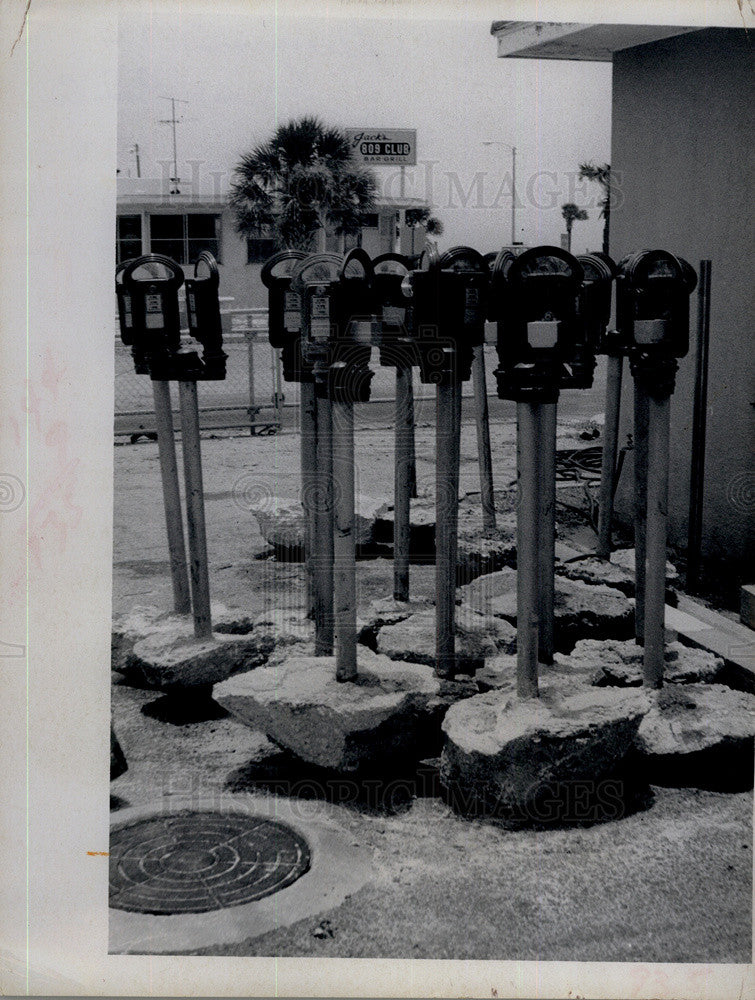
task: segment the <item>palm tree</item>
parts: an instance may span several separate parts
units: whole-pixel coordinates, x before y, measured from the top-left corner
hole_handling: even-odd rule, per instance
[[[561,208],[562,216],[566,222],[567,236],[567,250],[571,252],[571,244],[572,226],[575,221],[583,221],[588,218],[588,214],[586,210],[580,208],[574,203],[564,203]]]
[[[405,217],[405,223],[412,233],[411,256],[415,257],[415,231],[421,226],[424,230],[426,235],[439,237],[443,234],[444,228],[442,221],[436,217],[431,215],[429,207],[420,207],[406,210]]]
[[[597,165],[589,162],[580,164],[579,169],[579,180],[584,179],[594,181],[600,184],[603,190],[603,196],[598,203],[601,209],[599,217],[604,218],[603,241],[602,252],[608,255],[609,251],[610,212],[611,206],[610,171],[610,164]]]
[[[355,162],[345,133],[337,128],[326,126],[316,117],[306,116],[275,128],[272,138],[242,156],[236,167],[229,200],[236,216],[236,228],[241,236],[256,236],[264,229],[271,230],[278,246],[282,248],[311,250],[317,241],[324,250],[325,232],[334,231],[341,236],[359,233],[365,214],[373,210],[377,184],[373,173]]]

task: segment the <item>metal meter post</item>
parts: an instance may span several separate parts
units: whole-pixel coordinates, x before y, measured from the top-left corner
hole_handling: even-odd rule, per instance
[[[369,256],[357,247],[344,258],[338,281],[331,286],[332,319],[331,330],[332,346],[328,390],[332,402],[333,436],[334,527],[334,595],[336,662],[336,678],[340,681],[352,681],[357,677],[356,578],[353,403],[369,401],[373,372],[368,366],[374,337],[375,319],[372,291],[373,268]]]
[[[617,457],[623,357],[626,352],[626,345],[616,330],[607,330],[610,323],[613,279],[616,273],[616,265],[608,255],[597,252],[577,257],[584,270],[584,280],[579,297],[580,326],[586,355],[605,354],[607,359],[606,394],[600,489],[597,555],[607,561],[611,551],[611,538]],[[585,375],[590,370],[590,385],[594,368],[588,360]]]
[[[462,383],[470,379],[474,348],[483,341],[489,281],[488,266],[477,251],[467,247],[456,247],[429,261],[426,270],[413,271],[405,289],[412,298],[413,332],[418,349],[422,383],[436,385],[436,674],[447,678],[456,672],[455,629],[455,605],[458,517],[460,409]]]
[[[301,345],[302,311],[301,293],[291,288],[293,269],[307,256],[303,251],[289,250],[275,254],[264,263],[260,277],[268,292],[268,338],[273,351],[281,350],[283,364],[283,376],[286,381],[298,382],[300,387],[300,453],[301,499],[304,516],[304,554],[306,570],[306,605],[308,617],[314,617],[314,596],[315,592],[314,573],[313,540],[315,532],[317,469],[316,403],[312,367],[303,362]]]
[[[331,656],[334,648],[334,560],[332,414],[329,390],[332,313],[331,300],[332,288],[339,277],[342,261],[337,255],[323,253],[306,256],[296,264],[291,275],[290,291],[300,296],[301,308],[301,335],[297,356],[283,352],[284,378],[288,364],[302,372],[309,371],[313,380],[315,401],[315,441],[316,463],[312,500],[313,514],[312,523],[313,533],[310,558],[313,584],[313,606],[315,625],[315,656]]]
[[[398,254],[388,253],[373,259],[373,292],[378,325],[377,329],[380,365],[394,367],[396,372],[394,467],[393,595],[395,600],[405,602],[409,600],[410,510],[412,482],[414,425],[413,396],[411,380],[413,364],[418,364],[416,346],[408,332],[408,324],[411,313],[408,302],[401,289],[409,273],[409,259]]]
[[[578,260],[562,249],[548,246],[528,250],[508,264],[503,256],[499,268],[494,268],[492,283],[497,301],[499,367],[496,372],[499,397],[517,402],[518,437],[517,558],[517,692],[522,699],[538,696],[538,660],[549,662],[553,656],[555,457],[556,409],[565,361],[573,357],[578,336],[577,297],[584,276]]]
[[[621,273],[622,319],[631,323],[632,339],[630,369],[647,403],[647,484],[643,677],[645,686],[657,688],[663,684],[664,661],[665,596],[670,418],[670,398],[674,391],[677,359],[685,356],[689,348],[689,297],[697,282],[696,273],[687,262],[665,251],[655,250],[635,254],[624,262]]]
[[[186,614],[191,613],[191,601],[184,535],[169,382],[165,379],[152,381],[159,458],[175,613]],[[134,278],[128,288],[124,281],[124,271],[132,265],[143,265],[156,278],[161,270],[170,276],[163,279],[172,294],[176,292],[184,278],[180,268],[167,258],[148,257],[124,262],[116,270],[116,288],[121,338],[124,345],[132,348],[135,370],[139,374],[149,374],[148,352],[151,341],[146,322],[146,301],[142,300],[141,282],[134,290]],[[133,298],[135,290],[137,294],[137,309],[135,317]]]

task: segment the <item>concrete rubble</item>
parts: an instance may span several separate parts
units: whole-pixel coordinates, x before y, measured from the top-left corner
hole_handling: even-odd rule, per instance
[[[558,684],[544,685],[539,698],[522,700],[505,690],[493,690],[450,706],[442,725],[446,740],[442,755],[440,776],[453,804],[463,812],[497,813],[526,822],[583,819],[569,814],[571,796],[577,783],[585,786],[587,797],[595,792],[596,784],[617,775],[632,747],[649,702],[643,691],[585,688],[571,693]]]
[[[614,587],[629,597],[633,597],[635,590],[634,548],[614,551],[607,562],[593,555],[588,555],[583,558],[556,562],[556,574],[593,585],[600,584]],[[673,563],[667,562],[666,571],[667,595],[667,603],[676,604],[676,595],[674,588],[680,583],[678,573]]]
[[[277,502],[274,507],[269,505],[253,507],[251,511],[258,523],[260,531],[266,541],[275,551],[276,557],[282,561],[302,561],[304,557],[305,519],[304,512],[300,504]],[[358,549],[370,547],[374,540],[374,530],[377,513],[384,505],[384,501],[358,494],[355,501],[355,541]]]
[[[265,666],[253,672],[232,677],[215,687],[214,699],[244,723],[265,733],[270,739],[308,763],[339,772],[352,772],[390,766],[405,766],[408,760],[418,761],[439,752],[441,741],[440,725],[447,706],[460,697],[468,697],[476,691],[475,685],[442,681],[421,665],[392,660],[359,646],[359,675],[355,682],[337,682],[335,674],[335,658],[306,656],[295,651],[273,666]]]
[[[483,665],[484,658],[512,652],[516,646],[516,630],[506,621],[481,614],[472,608],[462,605],[457,608],[456,621],[456,647],[458,670],[464,673],[472,673]],[[412,615],[394,624],[384,626],[377,631],[376,651],[392,659],[435,666],[436,623],[435,610],[432,608]]]
[[[602,585],[593,585],[557,576],[555,583],[555,647],[566,653],[582,638],[628,638],[633,632],[633,607],[628,598],[617,589]],[[460,590],[464,601],[481,613],[500,617],[515,625],[517,612],[517,571],[507,568],[479,578]]]
[[[755,744],[755,695],[734,690],[719,684],[696,684],[672,684],[652,693],[652,707],[643,720],[636,737],[636,750],[639,766],[650,783],[709,788],[724,791],[740,791],[752,788]]]
[[[579,641],[569,655],[556,654],[555,661],[566,669],[590,673],[592,684],[597,686],[638,687],[642,685],[643,649],[633,640],[597,640],[587,639]],[[724,660],[707,650],[688,647],[678,642],[670,642],[665,647],[664,683],[677,684],[706,683],[716,683],[724,673]]]

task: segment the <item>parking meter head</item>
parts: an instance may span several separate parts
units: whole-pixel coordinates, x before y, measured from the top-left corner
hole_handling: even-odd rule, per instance
[[[527,250],[509,263],[503,288],[503,302],[499,314],[497,349],[500,367],[496,371],[499,397],[521,401],[553,401],[557,398],[565,364],[573,360],[579,338],[577,305],[584,274],[582,266],[576,258],[561,248],[545,246]]]
[[[410,263],[407,257],[394,253],[385,253],[373,259],[373,293],[377,311],[378,325],[377,334],[380,362],[383,366],[404,368],[419,364],[415,343],[409,335],[412,312],[410,297],[411,289],[409,283]],[[410,295],[405,295],[408,286]]]
[[[339,277],[343,258],[333,254],[319,253],[307,255],[294,264],[291,274],[290,291],[298,295],[301,305],[301,327],[299,341],[300,346],[299,357],[301,368],[293,373],[295,381],[314,381],[321,389],[330,361],[332,334],[331,327],[333,322],[331,301],[332,287]],[[296,364],[297,359],[284,351],[284,373],[286,362]]]
[[[488,266],[482,255],[470,247],[455,247],[435,259],[428,256],[426,269],[412,272],[410,281],[413,312],[412,334],[419,351],[421,381],[426,384],[451,384],[470,379],[473,349],[483,343],[490,275]]]
[[[123,284],[123,272],[131,261],[130,259],[117,264],[115,274],[115,285],[121,341],[127,347],[133,346],[134,341],[131,296]]]
[[[689,350],[689,297],[696,284],[696,274],[688,263],[663,250],[646,250],[630,255],[621,262],[617,279],[617,321],[630,343],[632,354],[651,363],[683,357]]]
[[[223,341],[219,294],[219,273],[217,263],[213,255],[208,251],[202,251],[194,264],[194,276],[185,279],[185,287],[189,328],[191,336],[203,346],[201,380],[221,380],[225,378],[227,356],[222,348]]]
[[[188,358],[181,353],[179,290],[184,281],[183,270],[175,261],[162,255],[149,254],[130,260],[124,267],[121,275],[123,291],[130,297],[133,341],[132,350],[137,371],[148,372],[154,380],[176,379],[181,376],[185,364],[196,373],[199,357]]]
[[[287,250],[275,254],[264,263],[260,276],[263,283],[268,290],[268,333],[271,346],[277,349],[290,349],[300,336],[301,328],[301,302],[299,293],[291,289],[292,274],[297,264],[307,256],[302,250]]]
[[[355,248],[344,258],[337,280],[331,284],[331,349],[328,385],[329,397],[338,402],[363,402],[369,399],[371,381],[374,373],[368,368],[373,340],[377,339],[377,304],[374,297],[373,282],[374,274],[372,261],[362,248]]]
[[[583,269],[584,278],[578,296],[578,322],[576,326],[572,357],[567,362],[561,382],[561,388],[591,388],[596,364],[595,356],[603,345],[611,314],[614,268],[607,255],[585,254],[576,257]]]

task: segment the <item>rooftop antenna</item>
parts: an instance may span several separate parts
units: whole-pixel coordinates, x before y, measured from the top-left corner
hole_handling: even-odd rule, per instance
[[[139,147],[138,143],[134,143],[129,151],[135,155],[136,167],[136,174],[137,178],[141,178],[140,167],[140,160]]]
[[[160,123],[172,125],[173,149],[173,176],[170,178],[172,186],[169,194],[180,194],[180,190],[178,186],[180,179],[178,176],[177,163],[176,125],[183,120],[176,117],[176,103],[188,104],[188,101],[161,95],[158,98],[171,101],[171,118],[167,119],[159,120]]]

